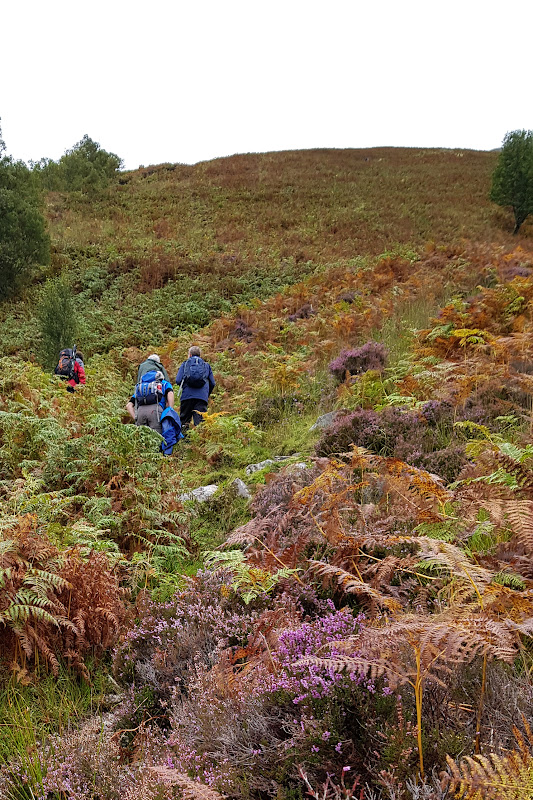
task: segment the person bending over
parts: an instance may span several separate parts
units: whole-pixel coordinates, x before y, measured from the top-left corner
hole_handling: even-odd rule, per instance
[[[143,375],[136,385],[134,393],[126,405],[126,410],[138,426],[145,425],[162,435],[161,415],[167,407],[174,408],[174,394],[171,383],[164,379],[163,373],[158,370],[151,370]]]

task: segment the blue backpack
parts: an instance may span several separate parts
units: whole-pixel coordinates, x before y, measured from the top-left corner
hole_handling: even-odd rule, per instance
[[[184,381],[186,381],[188,385],[194,388],[199,388],[203,386],[208,376],[208,366],[204,360],[197,356],[192,356],[185,362],[184,369]]]
[[[136,384],[134,394],[136,405],[152,405],[160,402],[163,396],[162,379],[156,378],[157,372],[152,370],[141,377],[140,381]]]

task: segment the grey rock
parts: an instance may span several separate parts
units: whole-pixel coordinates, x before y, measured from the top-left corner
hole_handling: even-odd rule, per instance
[[[199,503],[207,501],[215,494],[218,489],[218,485],[213,484],[197,488],[181,495],[179,499],[183,502],[190,501],[195,501]]]
[[[124,701],[127,695],[123,692],[120,693],[104,695],[106,696],[103,699],[103,703],[109,708],[116,706]]]
[[[231,485],[233,489],[236,496],[242,498],[247,499],[251,499],[251,494],[248,488],[244,482],[240,478],[236,478]]]
[[[267,467],[271,466],[276,462],[272,459],[267,459],[267,460],[254,464],[248,465],[245,469],[246,474],[249,475],[261,470]]]
[[[302,471],[308,469],[308,465],[304,462],[297,462],[287,467],[287,471],[293,472],[297,472]]]
[[[320,416],[319,416],[315,423],[311,426],[310,431],[314,430],[321,429],[325,428],[332,424],[339,412],[337,411],[332,411]]]
[[[277,456],[265,460],[256,464],[252,464],[247,466],[245,470],[246,474],[249,475],[255,472],[278,463],[280,463],[300,456],[300,453],[295,453],[289,456]]]

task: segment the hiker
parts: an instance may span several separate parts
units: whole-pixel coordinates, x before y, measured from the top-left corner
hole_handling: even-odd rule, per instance
[[[165,368],[161,362],[159,355],[153,353],[148,356],[146,360],[141,363],[138,369],[137,382],[139,382],[144,375],[153,370],[160,371],[166,381],[171,382]]]
[[[153,369],[144,373],[138,381],[133,394],[126,405],[126,409],[128,413],[138,426],[145,425],[156,431],[161,435],[163,434],[161,418],[164,410],[174,406],[174,394],[171,383],[164,378],[163,370]]]
[[[66,348],[60,351],[58,363],[53,373],[68,380],[66,388],[69,393],[74,393],[76,384],[86,385],[86,377],[84,367],[83,355],[74,345],[74,348]]]
[[[191,419],[196,427],[202,420],[201,412],[207,412],[208,399],[215,386],[215,382],[211,366],[201,358],[201,349],[196,346],[191,346],[188,352],[188,359],[180,365],[175,382],[182,388],[180,400],[180,416],[183,433],[187,432]]]

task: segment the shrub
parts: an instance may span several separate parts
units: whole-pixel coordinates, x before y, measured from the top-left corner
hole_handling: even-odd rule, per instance
[[[498,383],[481,387],[470,395],[458,409],[457,420],[464,420],[487,426],[491,429],[497,429],[498,425],[497,418],[510,414],[515,410],[516,405],[510,398],[510,394],[505,386]]]
[[[352,375],[360,374],[369,370],[373,370],[379,372],[383,370],[386,362],[387,354],[385,346],[381,343],[370,341],[360,347],[350,350],[343,350],[336,359],[329,364],[329,370],[338,382],[342,382],[348,373]]]
[[[456,442],[448,443],[453,434],[452,425],[452,407],[445,403],[430,402],[423,405],[421,412],[404,410],[394,407],[389,407],[380,412],[359,408],[351,413],[337,416],[332,424],[324,432],[316,447],[316,451],[319,456],[348,452],[352,445],[363,447],[381,456],[391,456],[434,473],[448,481],[454,480],[467,462],[464,446]]]
[[[321,456],[348,451],[352,445],[363,447],[381,455],[401,458],[406,450],[424,449],[424,436],[427,427],[417,412],[412,412],[390,407],[379,413],[374,411],[360,408],[349,414],[337,416],[331,426],[325,430],[322,437],[316,446],[317,454]]]
[[[235,320],[235,324],[233,329],[230,335],[230,337],[238,340],[247,342],[251,342],[255,335],[256,331],[243,320],[239,318]]]
[[[317,314],[310,303],[305,303],[302,307],[298,309],[292,314],[288,316],[289,321],[294,322],[300,319],[307,319]]]
[[[30,797],[34,800],[50,800],[55,797],[75,800],[170,800],[179,796],[161,776],[167,773],[171,777],[176,774],[172,767],[172,753],[156,729],[146,729],[144,725],[140,726],[134,744],[142,754],[142,761],[138,757],[135,764],[124,763],[125,753],[116,738],[105,735],[105,727],[99,718],[93,717],[78,731],[71,731],[62,736],[55,736],[44,745],[37,748],[19,764],[13,764],[3,769],[0,775],[0,795],[7,800],[19,800]],[[222,800],[214,794],[205,794],[207,787],[202,787],[205,800]],[[179,775],[186,784],[192,784],[185,776]],[[201,787],[192,785],[199,793]]]
[[[324,772],[331,766],[340,771],[345,761],[345,744],[351,739],[356,695],[375,690],[375,686],[356,673],[342,675],[321,667],[298,666],[298,660],[339,638],[349,637],[361,627],[362,617],[356,617],[348,610],[336,611],[331,602],[323,605],[321,616],[284,630],[272,637],[267,659],[255,663],[252,671],[236,669],[229,682],[222,663],[209,672],[201,669],[195,671],[190,697],[178,696],[173,705],[171,740],[183,759],[182,770],[192,770],[207,782],[210,776],[221,778],[229,770],[234,770],[232,795],[244,778],[239,765],[245,762],[252,767],[245,778],[247,790],[257,797],[264,786],[294,783],[296,776],[295,764],[304,759],[314,775],[325,777]]]
[[[311,622],[307,622],[298,628],[285,630],[279,636],[279,643],[276,653],[276,671],[266,679],[260,690],[267,692],[287,692],[291,697],[292,704],[306,709],[307,713],[312,713],[313,709],[320,710],[317,702],[334,696],[338,687],[346,685],[346,678],[357,686],[364,681],[360,671],[346,676],[340,672],[335,672],[321,665],[298,665],[298,662],[308,656],[312,656],[328,647],[328,653],[333,656],[339,652],[328,645],[333,641],[340,640],[356,634],[364,619],[362,615],[355,617],[347,608],[337,612],[330,600],[329,613]]]
[[[141,605],[140,621],[125,637],[116,652],[114,663],[114,675],[124,685],[134,684],[138,678],[152,688],[155,703],[168,702],[174,691],[187,693],[190,676],[190,666],[197,662],[210,667],[216,662],[219,650],[224,647],[246,644],[251,628],[250,622],[258,613],[251,608],[243,610],[243,604],[237,599],[224,596],[222,590],[228,576],[221,573],[200,572],[195,578],[188,579],[186,587],[166,603],[155,603],[148,601]]]
[[[414,458],[411,462],[413,465],[424,469],[431,473],[438,475],[448,483],[454,481],[458,476],[468,461],[465,446],[460,444],[450,444],[448,447],[425,454],[421,454],[418,458]]]
[[[431,400],[423,404],[421,408],[421,413],[428,425],[435,426],[442,424],[451,425],[453,420],[453,406],[447,402]]]
[[[251,504],[251,509],[256,516],[261,517],[272,517],[275,510],[283,511],[287,510],[289,504],[296,490],[302,488],[310,483],[312,479],[313,471],[309,469],[294,472],[289,469],[281,472],[270,482],[259,488]]]
[[[76,320],[72,290],[65,275],[55,279],[47,281],[43,290],[40,303],[37,310],[37,315],[41,337],[40,349],[40,360],[45,369],[51,369],[56,365],[60,349],[74,346],[76,331]]]
[[[360,408],[350,413],[337,415],[331,425],[326,428],[321,438],[316,445],[316,451],[319,456],[325,456],[335,453],[348,452],[352,444],[374,450],[377,446],[379,452],[383,443],[378,440],[383,436],[379,424],[379,414],[371,410],[365,410]]]

